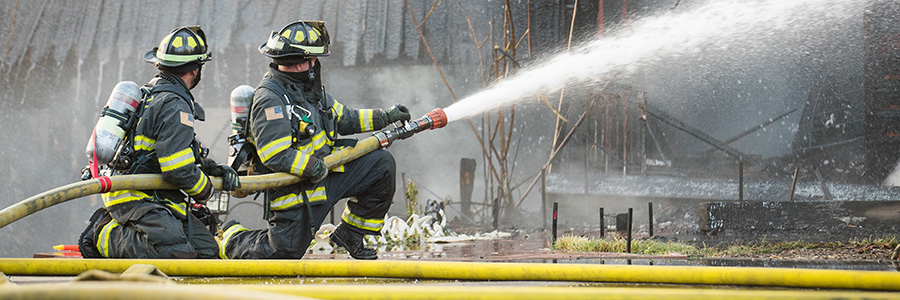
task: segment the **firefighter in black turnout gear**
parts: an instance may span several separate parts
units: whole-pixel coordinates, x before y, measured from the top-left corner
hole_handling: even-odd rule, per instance
[[[220,244],[220,257],[225,259],[300,258],[305,254],[315,232],[336,203],[342,198],[350,198],[342,215],[342,223],[338,225],[331,237],[337,246],[345,248],[354,259],[377,259],[376,250],[364,247],[362,236],[379,234],[395,192],[395,163],[391,154],[384,150],[377,150],[332,170],[327,170],[322,158],[338,149],[346,141],[336,136],[379,130],[396,121],[407,121],[411,117],[406,107],[398,104],[388,109],[353,109],[338,102],[324,90],[321,81],[321,67],[317,58],[329,54],[329,37],[323,21],[297,21],[270,35],[266,43],[259,47],[260,52],[273,59],[270,68],[255,92],[249,116],[250,135],[262,163],[272,172],[288,172],[308,179],[297,184],[271,189],[265,192],[270,208],[267,229],[249,230],[233,220],[225,224],[223,238]]]
[[[123,190],[103,194],[104,207],[95,212],[87,229],[81,235],[79,243],[83,256],[89,258],[217,258],[219,245],[208,228],[195,214],[205,216],[208,211],[204,205],[215,191],[208,176],[224,176],[223,190],[233,190],[240,186],[237,173],[228,166],[221,165],[205,157],[207,150],[195,139],[194,122],[204,120],[204,112],[189,91],[200,81],[202,65],[211,59],[205,35],[198,26],[176,28],[163,38],[159,46],[147,52],[143,58],[160,71],[145,87],[149,89],[149,95],[144,96],[138,121],[133,131],[128,133],[128,147],[133,149],[133,162],[124,174],[161,174],[164,180],[179,188],[179,190]]]

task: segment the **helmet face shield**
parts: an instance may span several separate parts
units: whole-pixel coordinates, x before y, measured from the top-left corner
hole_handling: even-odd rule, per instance
[[[330,54],[329,50],[330,38],[328,34],[323,21],[299,21],[287,25],[279,31],[273,31],[270,35],[266,43],[259,47],[259,51],[269,57],[274,58],[281,58],[291,56],[298,56],[306,59],[316,56],[326,56]]]
[[[272,52],[285,52],[285,46],[289,43],[287,39],[280,35],[276,31],[272,31],[270,37],[265,44],[265,48]]]

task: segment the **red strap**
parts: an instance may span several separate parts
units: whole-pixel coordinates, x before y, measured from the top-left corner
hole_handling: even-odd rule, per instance
[[[110,191],[112,186],[111,180],[110,178],[106,176],[101,176],[103,177],[96,178],[100,181],[101,187],[101,193],[106,193]]]
[[[94,150],[93,148],[92,154],[93,156],[91,161],[90,162],[90,168],[91,174],[93,178],[97,178],[99,171],[99,167],[97,161],[97,153],[96,155],[97,150],[96,131],[96,125],[92,132],[91,138],[93,146]]]

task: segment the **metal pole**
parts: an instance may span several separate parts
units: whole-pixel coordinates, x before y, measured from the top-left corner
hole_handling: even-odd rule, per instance
[[[743,161],[739,159],[739,201],[743,201],[744,200],[743,195],[743,190],[744,186],[743,182],[744,177],[743,173]]]
[[[653,237],[654,235],[653,226],[653,203],[651,202],[648,203],[649,223],[649,237]]]
[[[541,190],[541,201],[542,219],[543,223],[542,224],[542,228],[546,228],[547,226],[547,222],[546,191],[546,169],[542,169],[541,172],[541,183],[542,181]]]
[[[500,198],[494,198],[493,201],[493,207],[492,211],[493,217],[493,228],[494,230],[498,230],[499,226],[499,208]]]
[[[633,212],[633,208],[629,208],[628,211],[627,217],[628,221],[627,228],[627,238],[626,251],[627,253],[631,253],[632,238],[632,228]]]
[[[600,235],[601,237],[605,237],[605,231],[606,227],[604,213],[604,208],[602,207],[599,208],[600,224]]]
[[[590,158],[590,150],[591,146],[589,142],[586,137],[584,152],[584,189],[583,191],[586,196],[589,192],[589,188]],[[585,109],[590,109],[590,106]]]
[[[558,202],[554,202],[553,207],[552,229],[552,234],[551,247],[555,245],[555,241],[557,240],[557,235],[558,213]]]
[[[795,170],[793,176],[792,183],[789,196],[789,201],[793,201],[793,197],[794,195],[798,177],[799,167],[795,167]]]
[[[407,195],[409,192],[408,182],[406,176],[405,172],[401,172],[401,176],[403,181],[402,185],[403,187],[403,193],[405,193],[401,195]],[[406,211],[407,215],[404,217],[409,218],[412,217],[409,215],[410,211],[410,199],[404,196],[405,203],[406,205]]]

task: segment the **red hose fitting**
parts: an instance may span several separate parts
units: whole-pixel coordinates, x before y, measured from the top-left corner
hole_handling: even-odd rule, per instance
[[[447,125],[448,120],[446,115],[442,108],[436,108],[430,112],[425,115],[431,118],[432,122],[430,129],[435,129],[443,127]]]

